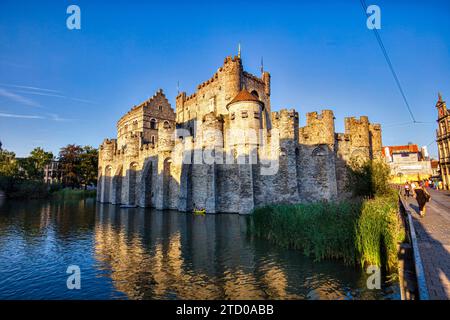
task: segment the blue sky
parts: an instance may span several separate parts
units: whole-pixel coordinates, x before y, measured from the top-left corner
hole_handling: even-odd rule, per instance
[[[436,116],[435,104],[438,90],[450,102],[450,5],[448,1],[366,1],[368,5],[377,4],[381,9],[382,26],[380,33],[416,118],[426,124],[403,124],[411,120],[372,31],[367,29],[364,13],[358,0],[336,1],[144,1],[1,1],[0,5],[0,137],[3,147],[16,152],[17,156],[25,156],[38,145],[57,154],[60,147],[69,143],[98,146],[105,137],[115,137],[115,122],[133,106],[148,98],[159,88],[163,88],[174,108],[178,80],[182,90],[192,93],[198,84],[209,78],[223,62],[225,56],[237,53],[237,43],[241,43],[244,68],[258,75],[260,62],[263,55],[265,69],[272,73],[272,109],[295,108],[300,114],[300,125],[304,125],[306,112],[332,108],[335,114],[337,131],[343,132],[343,117],[367,115],[371,121],[382,123],[384,145],[415,143],[428,146],[432,155],[437,155],[435,142]],[[69,30],[66,26],[66,9],[71,3],[81,7],[81,30]]]

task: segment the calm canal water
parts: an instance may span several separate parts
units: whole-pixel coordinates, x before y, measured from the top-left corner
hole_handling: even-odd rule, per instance
[[[159,211],[147,209],[121,209],[117,206],[96,203],[93,199],[76,200],[14,201],[0,199],[0,299],[387,299],[399,297],[390,287],[384,287],[380,290],[366,290],[366,274],[360,270],[345,266],[338,262],[314,262],[297,251],[280,248],[264,240],[251,238],[246,234],[247,222],[244,216],[225,214],[200,216],[172,211]],[[66,271],[69,265],[78,265],[81,270],[81,290],[68,290],[66,284],[68,275]]]

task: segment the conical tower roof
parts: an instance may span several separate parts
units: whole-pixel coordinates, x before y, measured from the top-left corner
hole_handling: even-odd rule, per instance
[[[249,101],[253,101],[258,102],[262,104],[262,102],[254,95],[249,92],[245,89],[242,89],[232,100],[230,103],[228,103],[227,107],[232,104],[238,102]]]

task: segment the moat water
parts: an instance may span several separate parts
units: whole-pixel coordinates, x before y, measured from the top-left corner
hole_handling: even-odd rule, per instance
[[[345,266],[338,261],[315,262],[298,251],[281,248],[264,240],[252,238],[247,233],[247,218],[241,215],[223,214],[201,216],[173,211],[159,211],[141,208],[125,209],[116,206],[96,203],[94,199],[13,201],[0,198],[0,299],[394,299],[399,298],[394,286],[388,287],[383,281],[382,290],[369,290],[366,285],[367,275],[358,268]],[[76,264],[81,270],[80,289],[68,290],[67,285],[67,267]]]

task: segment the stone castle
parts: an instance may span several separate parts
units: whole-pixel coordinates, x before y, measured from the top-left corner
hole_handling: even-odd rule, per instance
[[[245,214],[250,212],[256,207],[273,203],[295,203],[335,199],[339,195],[347,194],[345,190],[347,170],[351,162],[380,158],[382,153],[381,128],[379,124],[371,124],[366,116],[345,118],[345,133],[335,133],[334,114],[331,110],[307,113],[305,127],[299,127],[299,114],[294,110],[271,111],[271,78],[269,73],[262,71],[260,77],[245,72],[240,55],[226,58],[224,63],[210,79],[200,84],[195,93],[188,95],[183,91],[176,98],[176,112],[172,108],[161,89],[148,100],[133,108],[117,122],[117,139],[107,139],[100,145],[99,162],[98,201],[106,203],[187,211],[204,207],[208,213],[229,212]]]

